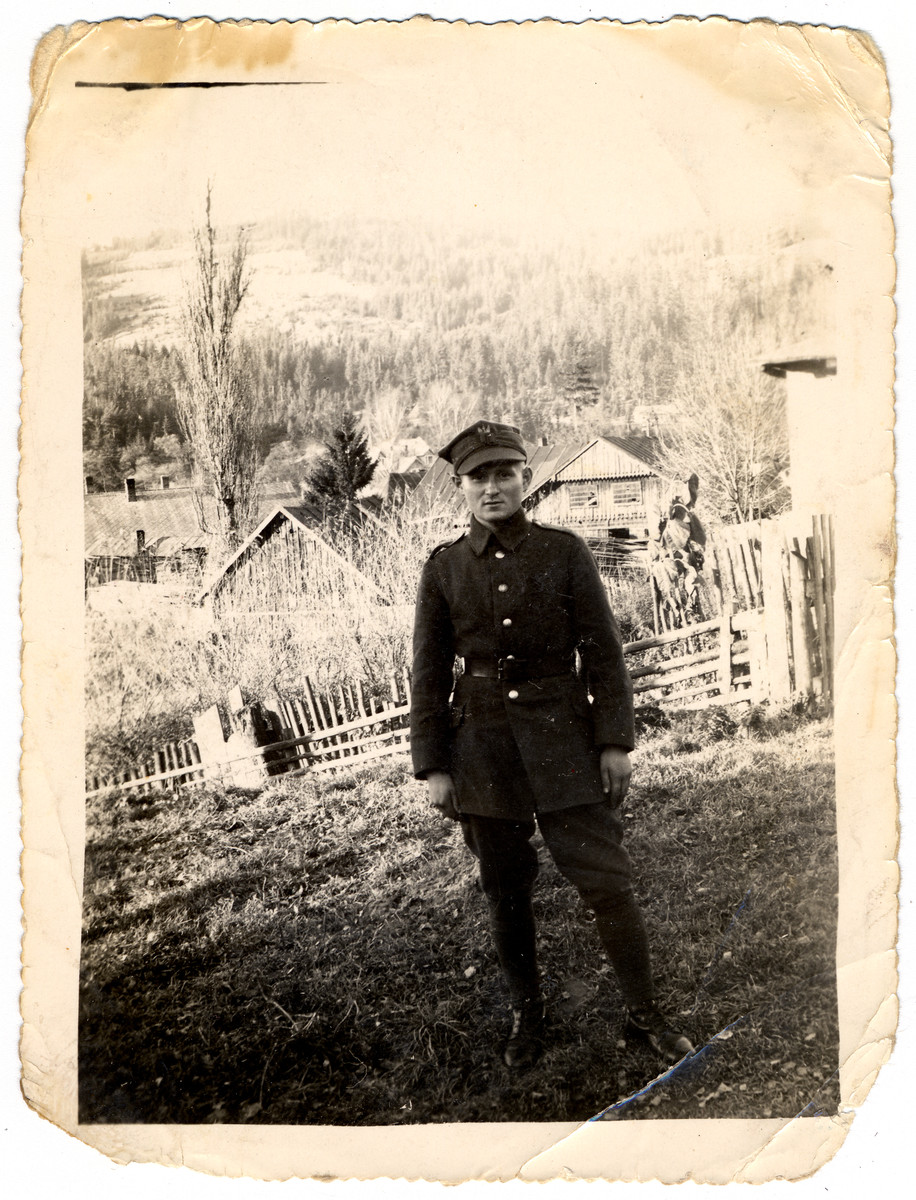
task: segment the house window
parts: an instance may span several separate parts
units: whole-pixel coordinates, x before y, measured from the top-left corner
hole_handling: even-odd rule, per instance
[[[642,489],[640,480],[630,480],[613,483],[612,493],[614,506],[618,508],[626,508],[642,505]]]
[[[598,494],[597,485],[593,483],[571,483],[569,487],[569,504],[571,509],[584,509],[598,507]]]

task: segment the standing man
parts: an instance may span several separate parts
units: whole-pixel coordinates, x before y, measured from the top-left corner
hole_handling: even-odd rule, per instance
[[[671,1029],[655,1004],[647,935],[633,889],[629,857],[622,845],[623,829],[615,811],[627,793],[634,736],[632,689],[624,664],[620,636],[591,552],[574,533],[530,521],[520,506],[532,476],[517,428],[480,420],[457,435],[439,454],[449,463],[470,512],[470,530],[452,543],[437,547],[423,567],[415,619],[411,743],[415,775],[426,780],[432,805],[445,817],[459,820],[467,846],[478,859],[481,885],[489,903],[492,937],[511,1001],[513,1025],[502,1055],[509,1068],[532,1067],[542,1050],[544,1020],[531,897],[539,863],[531,841],[537,823],[554,862],[595,914],[597,928],[627,1004],[627,1033],[643,1038],[669,1063],[694,1050],[688,1039]],[[456,659],[462,670],[455,684]]]

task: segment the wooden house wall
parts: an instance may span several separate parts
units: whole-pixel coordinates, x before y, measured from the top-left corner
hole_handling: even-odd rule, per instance
[[[577,479],[560,481],[532,507],[532,513],[537,519],[608,537],[611,530],[624,529],[632,537],[641,539],[655,535],[661,483],[657,476],[618,479]]]

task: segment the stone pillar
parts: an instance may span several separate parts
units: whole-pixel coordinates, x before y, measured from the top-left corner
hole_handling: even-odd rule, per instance
[[[280,774],[287,769],[281,752],[274,756],[261,750],[284,737],[282,725],[277,715],[268,711],[259,703],[245,704],[240,688],[235,687],[225,702],[226,716],[216,704],[193,719],[195,736],[206,778],[241,787],[260,787],[270,775]]]

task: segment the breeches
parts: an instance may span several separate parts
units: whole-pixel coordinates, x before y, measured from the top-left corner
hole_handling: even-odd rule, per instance
[[[597,912],[606,903],[616,903],[619,898],[632,892],[631,863],[622,843],[624,827],[609,803],[596,803],[537,814],[537,823],[549,852],[559,870],[577,889],[586,905]],[[538,873],[537,853],[531,843],[535,828],[535,820],[515,821],[465,814],[460,818],[465,841],[479,861],[481,886],[490,901],[495,903],[508,895],[530,893]]]
[[[622,843],[622,825],[608,802],[538,814],[538,825],[557,868],[576,887],[585,904],[595,912],[598,933],[618,979],[624,999],[631,1008],[638,1008],[652,1000],[653,986],[647,934],[640,908],[633,892],[630,861]],[[466,814],[460,819],[466,843],[479,861],[481,884],[489,902],[491,931],[500,964],[512,1001],[516,1006],[538,995],[540,986],[536,957],[536,939],[531,894],[538,871],[537,853],[530,842],[535,830],[534,820],[514,821]]]

